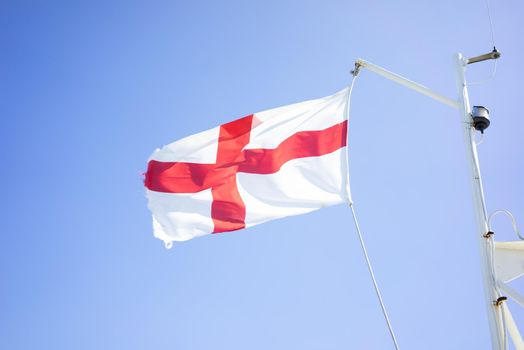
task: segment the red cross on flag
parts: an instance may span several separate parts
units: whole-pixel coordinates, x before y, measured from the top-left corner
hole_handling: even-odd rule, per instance
[[[350,201],[350,197],[346,148],[349,87],[331,96],[277,108],[253,114],[177,141],[155,151],[149,159],[145,182],[148,205],[153,215],[153,227],[155,236],[163,240],[169,248],[172,241],[183,241],[206,234],[237,230],[278,218],[306,213],[323,207]]]

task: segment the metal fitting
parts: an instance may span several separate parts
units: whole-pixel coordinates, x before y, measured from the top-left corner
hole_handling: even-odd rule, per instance
[[[507,298],[506,296],[502,296],[498,298],[494,303],[495,306],[499,306],[508,299]]]

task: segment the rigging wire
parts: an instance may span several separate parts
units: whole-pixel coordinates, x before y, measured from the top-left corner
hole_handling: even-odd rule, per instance
[[[388,328],[390,334],[396,350],[400,350],[388,316],[385,305],[382,298],[372,267],[366,248],[364,243],[363,238],[357,219],[353,204],[351,201],[348,206],[350,206],[354,222],[358,235],[361,246],[367,265],[373,284],[376,293],[385,319],[387,324]]]
[[[489,22],[490,24],[490,29],[491,43],[493,47],[493,51],[497,51],[495,41],[494,27],[491,10],[490,1],[491,0],[486,0],[486,4]],[[487,78],[480,81],[468,83],[468,86],[476,85],[480,85],[490,81],[494,79],[497,71],[497,61],[499,61],[495,59],[493,65],[493,69],[491,75]]]
[[[483,133],[480,134],[480,138],[477,142],[476,138],[475,141],[474,141],[476,145],[477,146],[481,145],[484,141],[484,138],[485,134]]]
[[[490,22],[490,28],[492,43],[494,50],[496,47],[495,42],[494,27],[492,18],[490,5],[489,0],[486,0],[486,5],[488,13],[488,17]]]
[[[494,79],[496,75],[497,71],[497,61],[499,60],[494,60],[492,73],[491,74],[488,78],[478,81],[474,82],[471,82],[466,85],[470,86],[477,85],[481,85],[490,81]]]

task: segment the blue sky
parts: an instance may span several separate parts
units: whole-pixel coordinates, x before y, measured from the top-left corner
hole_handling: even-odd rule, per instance
[[[0,348],[15,349],[391,349],[391,342],[370,282],[347,206],[336,206],[302,216],[279,220],[245,230],[196,239],[167,250],[153,236],[141,178],[148,156],[156,148],[180,138],[254,112],[334,93],[349,83],[354,60],[361,57],[424,84],[450,97],[456,96],[453,54],[459,51],[470,57],[492,49],[485,2],[479,1],[390,2],[386,1],[234,1],[200,2],[150,1],[4,1],[0,6],[0,109],[3,123],[0,129],[1,190],[0,259]],[[489,342],[466,161],[458,112],[364,70],[354,88],[349,136],[352,193],[374,267],[401,349],[489,349]],[[492,2],[496,44],[503,53],[494,80],[470,88],[471,103],[488,106],[493,121],[479,150],[488,209],[509,208],[523,227],[524,139],[521,135],[522,67],[523,48],[521,16],[524,6],[518,1]],[[481,81],[491,74],[492,62],[469,67],[468,80]],[[515,240],[509,222],[501,217],[494,222],[498,240]],[[517,322],[524,327],[524,310],[510,303]],[[513,285],[524,292],[522,282]]]

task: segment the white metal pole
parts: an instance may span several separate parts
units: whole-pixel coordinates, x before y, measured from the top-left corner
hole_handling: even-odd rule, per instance
[[[461,120],[467,156],[469,162],[470,174],[470,178],[472,186],[474,207],[477,225],[477,237],[480,253],[482,277],[484,286],[485,298],[488,314],[488,318],[493,350],[503,350],[504,344],[504,337],[505,331],[503,327],[501,311],[500,306],[494,305],[499,295],[494,277],[491,259],[490,245],[491,236],[483,237],[488,231],[488,218],[485,204],[484,195],[480,172],[479,163],[475,139],[475,131],[473,124],[465,75],[467,61],[463,58],[462,54],[457,54],[455,60],[457,75],[457,85],[459,97]]]
[[[414,90],[418,92],[434,99],[442,103],[455,108],[460,108],[459,103],[455,100],[453,100],[433,91],[425,86],[410,80],[395,73],[389,71],[379,66],[359,58],[355,63],[359,66],[382,76],[399,84]]]

